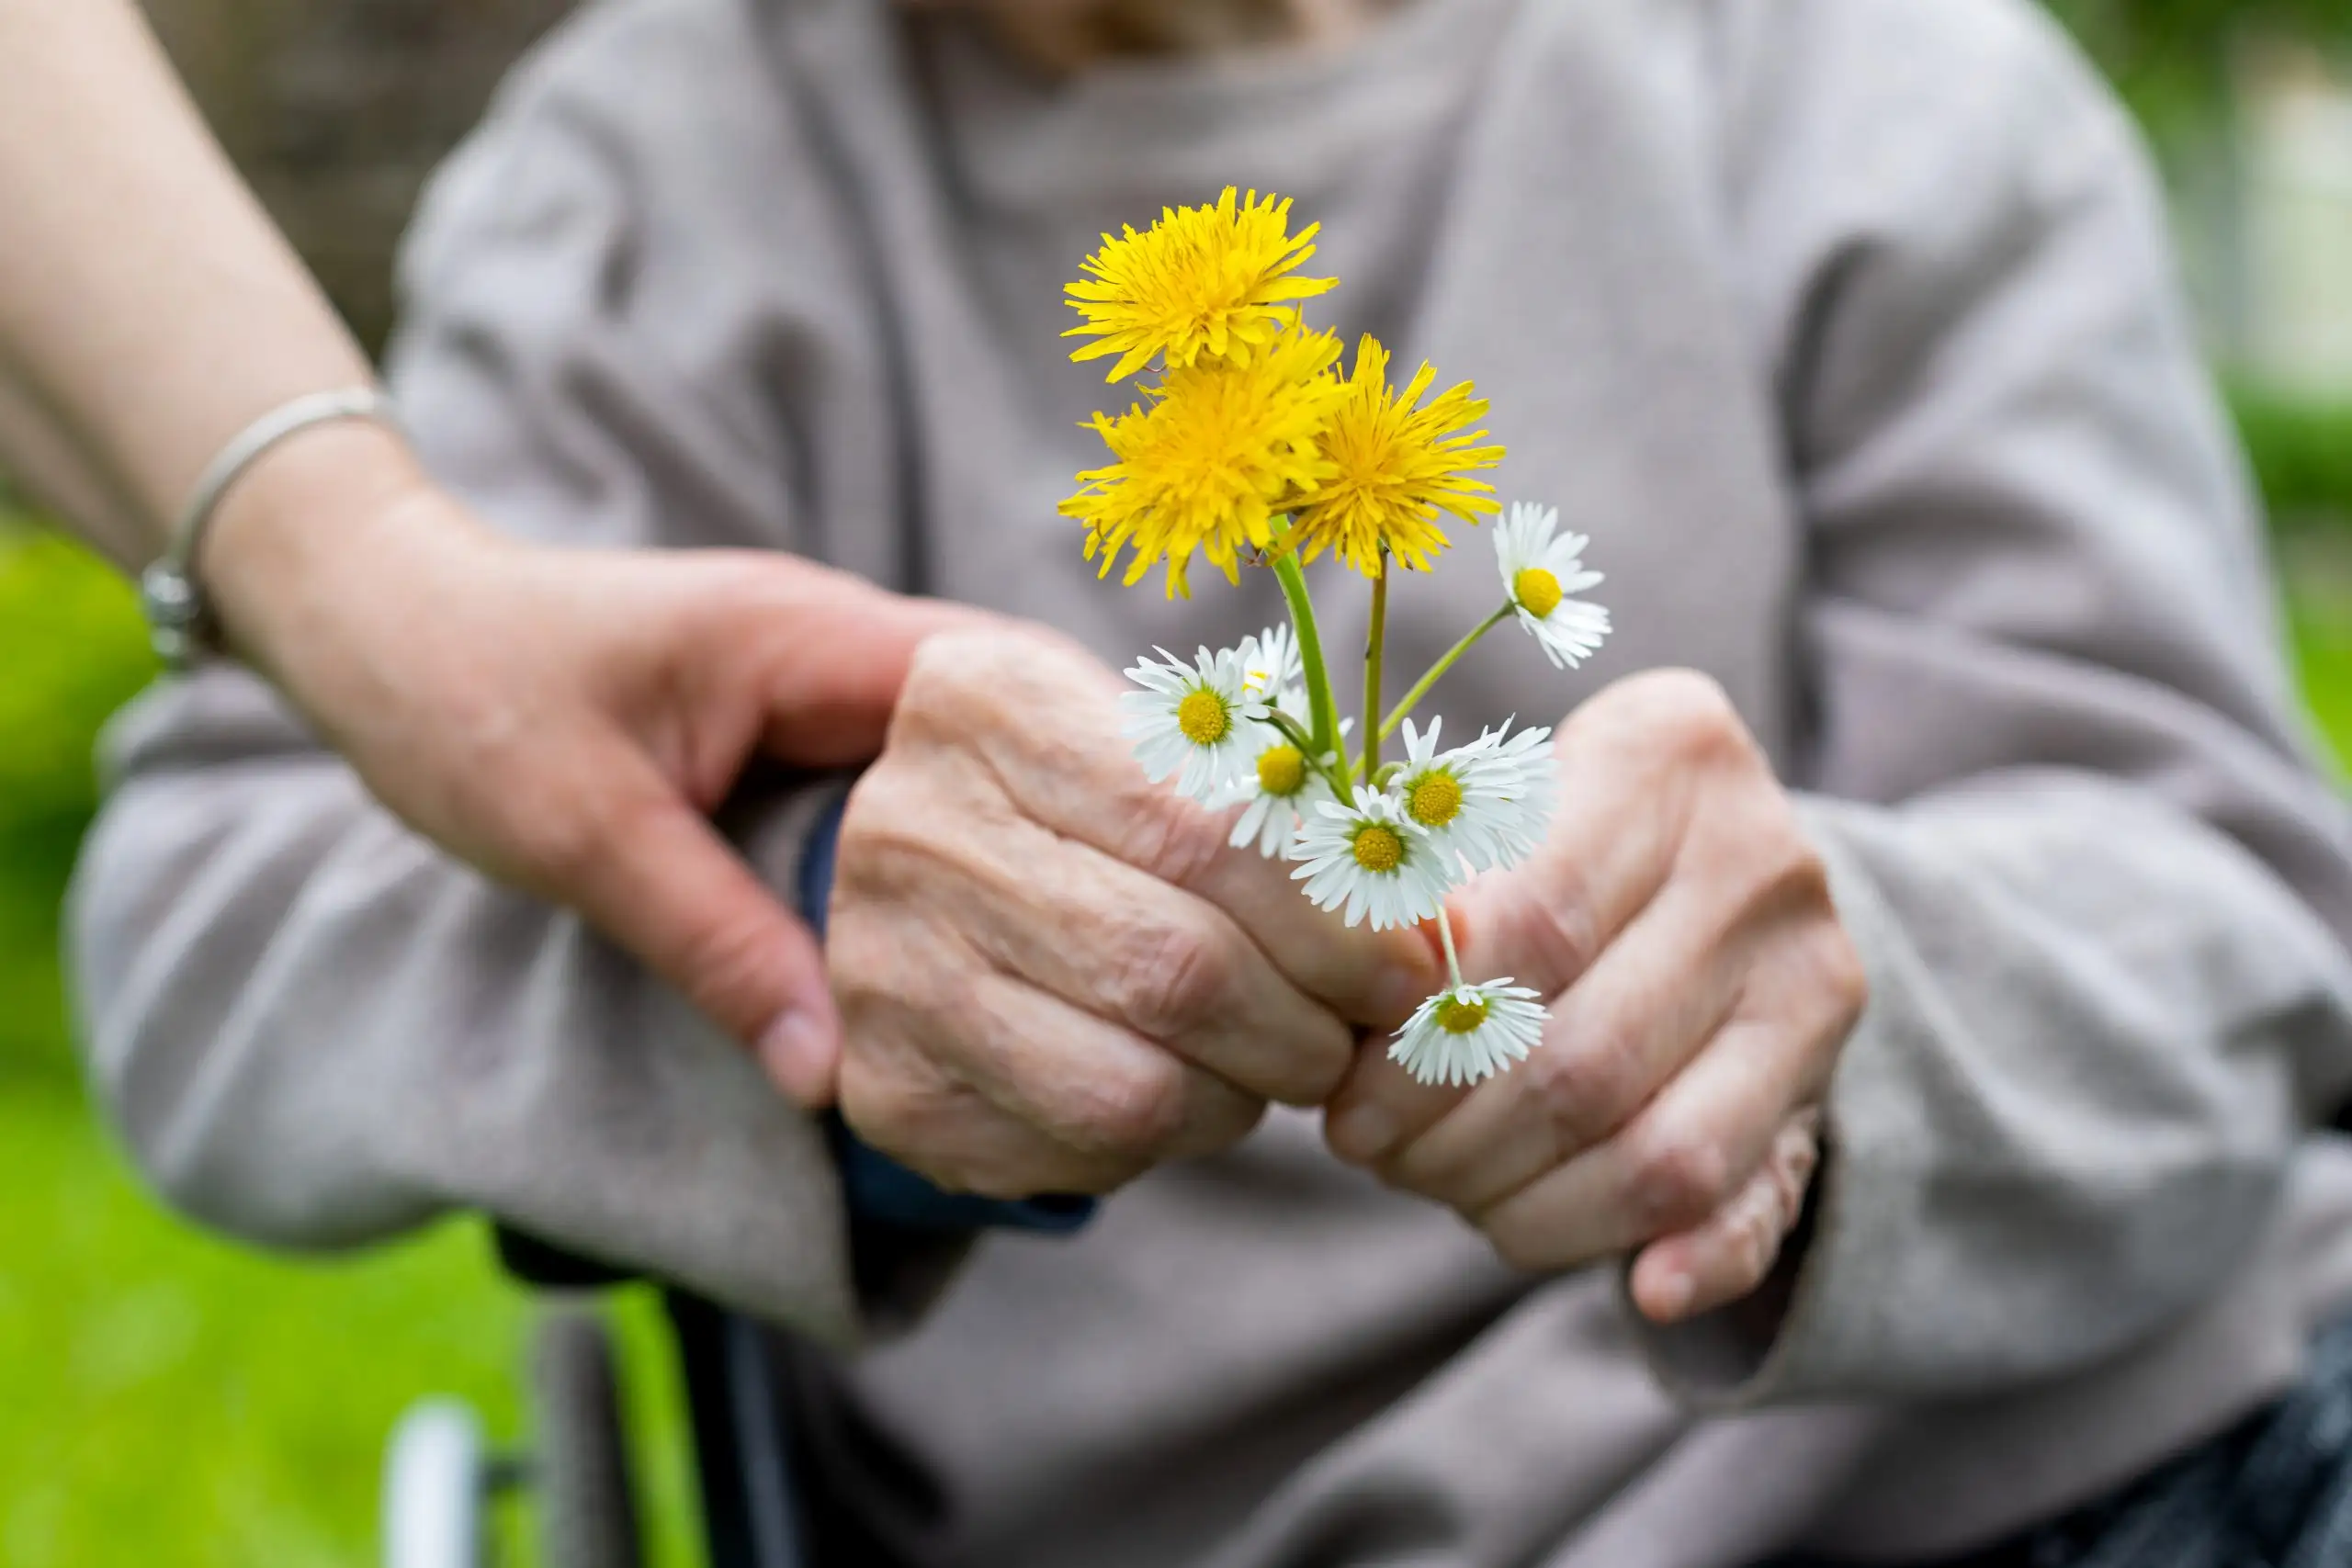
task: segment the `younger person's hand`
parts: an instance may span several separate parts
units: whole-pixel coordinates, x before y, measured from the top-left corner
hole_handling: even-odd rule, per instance
[[[1543,1043],[1521,1065],[1467,1091],[1418,1086],[1372,1040],[1329,1110],[1328,1136],[1341,1156],[1374,1167],[1390,1183],[1455,1207],[1516,1267],[1550,1270],[1636,1251],[1632,1292],[1645,1315],[1669,1322],[1743,1296],[1761,1282],[1800,1211],[1816,1158],[1817,1106],[1867,991],[1860,960],[1832,906],[1822,863],[1804,839],[1788,798],[1719,688],[1697,675],[1664,671],[1617,682],[1570,716],[1555,740],[1561,801],[1547,843],[1524,865],[1474,880],[1453,900],[1464,973],[1472,981],[1508,976],[1545,994],[1552,1015]]]
[[[914,649],[927,634],[981,618],[961,606],[899,596],[808,561],[772,552],[573,549],[528,545],[492,533],[419,471],[398,442],[371,425],[313,430],[273,454],[224,505],[202,560],[237,651],[279,685],[388,807],[444,847],[502,880],[576,908],[758,1053],[779,1085],[806,1105],[831,1099],[840,1029],[815,939],[707,822],[754,752],[816,768],[855,764],[877,751]]]
[[[854,787],[842,828],[826,955],[846,1028],[840,1102],[862,1138],[948,1189],[1000,1197],[1108,1190],[1160,1160],[1218,1150],[1245,1135],[1270,1100],[1311,1106],[1328,1099],[1353,1058],[1356,1022],[1396,1023],[1435,982],[1426,944],[1409,934],[1351,930],[1306,907],[1283,864],[1226,844],[1228,820],[1148,781],[1121,732],[1116,677],[1082,651],[1044,632],[991,631],[935,637],[917,653],[881,758]]]

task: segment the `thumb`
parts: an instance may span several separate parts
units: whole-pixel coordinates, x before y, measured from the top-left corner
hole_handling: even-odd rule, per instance
[[[894,594],[835,572],[812,581],[791,584],[798,597],[789,610],[763,615],[759,627],[776,654],[766,665],[762,745],[779,761],[812,767],[835,767],[865,762],[879,752],[919,646],[934,634],[1000,623],[989,613],[954,603]],[[739,656],[745,641],[734,640],[729,657]],[[807,596],[812,586],[827,590],[820,598]]]
[[[820,1108],[834,1098],[842,1032],[820,947],[808,928],[786,908],[701,815],[648,768],[622,805],[589,815],[607,825],[568,868],[572,875],[554,890],[610,938],[628,949],[737,1039],[752,1046],[773,1080],[804,1109]]]

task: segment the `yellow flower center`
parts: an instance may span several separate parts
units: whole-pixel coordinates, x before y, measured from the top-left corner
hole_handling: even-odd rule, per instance
[[[1404,844],[1393,829],[1375,823],[1364,827],[1352,841],[1353,858],[1361,867],[1376,874],[1395,871],[1404,860]]]
[[[1178,705],[1176,716],[1179,728],[1185,738],[1197,746],[1211,746],[1224,739],[1230,728],[1230,720],[1225,702],[1216,693],[1204,689],[1196,689],[1184,696]]]
[[[1306,765],[1302,753],[1295,747],[1286,744],[1274,747],[1262,753],[1257,761],[1257,773],[1261,790],[1268,795],[1285,797],[1295,795],[1306,784]]]
[[[1465,1001],[1454,996],[1449,996],[1439,1003],[1434,1018],[1442,1030],[1451,1034],[1464,1035],[1475,1032],[1487,1021],[1489,1010],[1487,1003],[1481,998]]]
[[[1447,773],[1434,771],[1414,784],[1409,795],[1408,810],[1414,821],[1431,829],[1443,827],[1457,816],[1463,804],[1463,793],[1459,782]]]
[[[1562,601],[1563,592],[1555,575],[1544,568],[1531,567],[1521,570],[1513,578],[1513,595],[1519,604],[1538,619],[1547,618]]]

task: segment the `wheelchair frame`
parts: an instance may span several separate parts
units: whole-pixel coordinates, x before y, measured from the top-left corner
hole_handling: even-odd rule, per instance
[[[708,1568],[811,1568],[790,1461],[790,1432],[771,1327],[673,1287],[662,1293],[683,1377]],[[506,1454],[490,1449],[470,1409],[447,1398],[423,1400],[403,1416],[388,1445],[380,1535],[383,1568],[490,1568],[489,1503],[505,1491],[546,1486],[550,1420],[601,1420],[613,1425],[601,1438],[624,1453],[626,1438],[609,1384],[597,1409],[538,1410],[537,1453]],[[509,1273],[531,1286],[558,1291],[599,1291],[630,1279],[503,1228],[496,1232],[500,1258]],[[542,1530],[543,1568],[640,1568],[641,1540],[616,1551],[546,1547],[560,1531]],[[594,1483],[619,1488],[623,1495],[605,1500],[636,1534],[633,1489],[625,1465]],[[609,1344],[599,1334],[598,1353],[609,1357]],[[542,1320],[542,1337],[556,1318]]]

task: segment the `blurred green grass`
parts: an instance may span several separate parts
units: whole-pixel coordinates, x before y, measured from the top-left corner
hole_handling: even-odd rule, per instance
[[[2352,528],[2330,528],[2324,531],[2292,532],[2279,538],[2278,556],[2286,598],[2291,644],[2306,705],[2341,766],[2352,766]]]
[[[2251,385],[2231,388],[2227,401],[2270,516],[2291,536],[2318,530],[2352,528],[2352,401],[2323,401],[2280,393]]]
[[[204,1235],[164,1212],[136,1183],[79,1091],[56,959],[58,907],[79,833],[96,800],[90,750],[99,723],[153,674],[130,591],[80,550],[0,520],[0,1568],[243,1568],[254,1563],[361,1564],[370,1562],[382,1440],[401,1408],[425,1393],[452,1393],[474,1403],[497,1436],[515,1438],[522,1425],[516,1386],[529,1304],[495,1269],[479,1224],[456,1221],[417,1240],[356,1258],[310,1263],[263,1257]],[[2291,636],[2311,709],[2341,757],[2352,758],[2352,415],[2267,403],[2235,399],[2257,469],[2284,525],[2278,541]],[[655,1561],[678,1568],[696,1561],[682,1411],[656,1304],[645,1292],[624,1292],[616,1308],[651,1486]]]
[[[424,1393],[451,1393],[475,1404],[496,1438],[521,1436],[518,1380],[529,1309],[526,1298],[497,1271],[481,1224],[464,1220],[365,1257],[309,1262],[267,1258],[210,1237],[170,1215],[143,1191],[81,1095],[56,956],[59,905],[80,832],[96,801],[91,747],[100,722],[153,675],[130,591],[88,556],[0,517],[0,1568],[252,1568],[252,1564],[371,1564],[382,1442],[401,1410]],[[622,1292],[616,1304],[649,1484],[655,1562],[672,1568],[696,1562],[681,1404],[656,1302],[645,1292]],[[527,1522],[510,1517],[502,1529],[511,1547],[527,1548]]]

